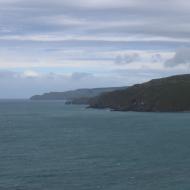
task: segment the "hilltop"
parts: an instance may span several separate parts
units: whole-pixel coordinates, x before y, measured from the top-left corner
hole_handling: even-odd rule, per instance
[[[90,108],[109,108],[113,110],[124,111],[131,111],[154,112],[169,112],[186,111],[190,111],[190,73],[185,75],[180,75],[169,77],[159,79],[155,79],[145,83],[139,84],[129,87],[125,89],[117,90],[112,92],[104,93],[97,97],[93,98],[89,101]]]

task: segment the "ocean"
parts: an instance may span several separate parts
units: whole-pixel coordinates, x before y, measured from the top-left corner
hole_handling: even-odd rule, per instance
[[[64,105],[64,102],[58,101],[52,101],[4,100],[0,102],[0,190],[190,190],[190,113],[147,113],[125,112],[113,112],[106,110],[86,109],[85,106]]]

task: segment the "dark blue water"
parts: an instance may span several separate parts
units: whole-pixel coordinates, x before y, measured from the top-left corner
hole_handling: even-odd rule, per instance
[[[180,113],[176,114],[168,113],[163,114],[159,113],[134,113],[130,112],[126,113],[87,109],[82,106],[67,106],[62,102],[41,102],[19,101],[0,101],[0,190],[105,190],[190,190],[190,113]]]

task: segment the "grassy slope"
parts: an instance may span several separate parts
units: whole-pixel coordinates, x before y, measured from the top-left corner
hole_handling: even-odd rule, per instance
[[[160,79],[156,79],[149,82],[138,85],[135,85],[125,90],[116,91],[109,93],[105,93],[96,98],[92,99],[90,102],[90,107],[101,108],[110,108],[115,110],[132,111],[190,111],[190,75],[181,75]]]

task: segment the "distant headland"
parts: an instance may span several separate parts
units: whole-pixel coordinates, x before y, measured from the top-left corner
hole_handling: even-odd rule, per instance
[[[127,87],[109,87],[107,88],[100,88],[84,89],[80,89],[68,91],[62,92],[53,92],[45,93],[41,95],[35,95],[30,98],[32,100],[62,100],[66,101],[67,104],[88,104],[91,98],[97,97],[103,93],[111,92],[117,90],[125,89]]]

